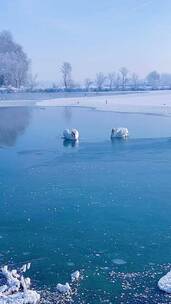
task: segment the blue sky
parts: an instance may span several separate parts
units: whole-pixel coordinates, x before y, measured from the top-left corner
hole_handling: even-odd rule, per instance
[[[79,81],[87,77],[94,78],[97,71],[107,73],[111,71],[117,71],[121,66],[125,66],[132,72],[138,73],[140,76],[144,76],[148,71],[156,69],[160,72],[171,72],[171,0],[165,0],[67,0],[0,0],[0,30],[7,29],[11,31],[16,41],[22,44],[32,61],[32,69],[34,73],[38,73],[39,79],[44,80],[56,80],[60,79],[59,68],[63,61],[68,61],[72,63],[74,79]]]

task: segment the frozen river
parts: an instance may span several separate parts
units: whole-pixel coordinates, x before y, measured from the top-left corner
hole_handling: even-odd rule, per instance
[[[32,266],[30,275],[33,279],[34,285],[38,290],[49,290],[45,296],[51,299],[49,303],[57,303],[55,289],[56,284],[68,282],[71,273],[76,270],[80,270],[82,275],[77,294],[73,296],[74,303],[130,303],[170,303],[171,299],[157,289],[157,280],[171,268],[171,226],[170,222],[171,206],[171,189],[170,185],[171,167],[171,116],[150,115],[125,113],[100,112],[93,109],[66,107],[55,108],[9,107],[0,109],[0,211],[1,215],[0,228],[0,253],[1,265],[6,263],[18,266],[27,261],[32,262]],[[74,146],[63,142],[61,135],[65,127],[76,127],[80,132],[80,143]],[[110,128],[119,126],[129,127],[130,137],[125,141],[118,140],[110,142]]]

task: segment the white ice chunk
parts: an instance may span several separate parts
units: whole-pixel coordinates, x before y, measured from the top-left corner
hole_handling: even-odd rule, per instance
[[[26,288],[29,289],[31,285],[31,281],[29,277],[25,278],[25,280]]]
[[[4,266],[1,270],[2,273],[6,280],[6,285],[1,286],[0,289],[0,304],[36,304],[38,303],[40,299],[40,295],[35,291],[30,290],[30,285],[31,283],[30,278],[24,278],[24,276],[20,274],[24,272],[28,269],[28,265],[23,265],[23,267],[18,271],[14,269],[10,271],[8,268],[8,266]]]
[[[159,289],[168,293],[171,293],[171,271],[169,272],[165,275],[158,281],[158,285]]]
[[[13,269],[11,272],[13,277],[18,278],[21,276],[18,274],[16,269]]]
[[[27,264],[25,264],[21,267],[20,271],[23,272],[23,273],[27,271]]]
[[[3,285],[1,286],[0,287],[0,297],[1,295],[1,294],[7,290],[8,288],[8,286],[7,285]]]
[[[26,291],[28,292],[21,292],[14,294],[10,295],[6,295],[0,296],[0,304],[35,304],[39,303],[40,299],[40,295],[35,291],[29,290]]]
[[[80,274],[80,272],[78,271],[76,271],[72,273],[71,276],[71,281],[73,282],[79,280]]]
[[[58,283],[57,286],[57,290],[61,293],[70,294],[71,292],[71,288],[69,284],[67,282],[65,285]]]
[[[5,266],[1,269],[2,273],[6,279],[7,281],[7,285],[9,286],[8,290],[10,290],[8,291],[12,293],[14,292],[18,292],[20,287],[20,282],[18,278],[16,278],[16,275],[14,277],[13,274],[14,273],[16,274],[16,271],[10,271],[8,270],[8,266]]]
[[[31,263],[28,263],[27,266],[27,270],[29,270],[31,266]]]

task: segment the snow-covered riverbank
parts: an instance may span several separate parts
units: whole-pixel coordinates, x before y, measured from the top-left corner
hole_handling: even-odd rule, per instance
[[[76,106],[88,107],[92,107],[98,110],[106,111],[125,112],[137,113],[162,114],[160,115],[168,114],[168,112],[171,112],[171,91],[160,91],[156,92],[151,92],[141,93],[122,95],[105,96],[91,97],[69,98],[63,98],[50,100],[40,101],[35,104],[38,106],[42,106],[46,107],[53,106],[71,106],[78,107]]]
[[[87,96],[83,97],[59,98],[43,100],[39,101],[35,100],[8,100],[0,101],[0,107],[15,106],[25,106],[48,107],[59,107],[64,106],[81,107],[85,107],[94,108],[98,110],[107,111],[121,112],[136,113],[153,114],[160,115],[167,115],[171,113],[171,91],[155,91],[153,92],[147,92],[131,94],[123,94],[100,96],[95,96],[91,97]]]

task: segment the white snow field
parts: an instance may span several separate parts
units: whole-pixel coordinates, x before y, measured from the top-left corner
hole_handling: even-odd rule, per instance
[[[43,107],[60,107],[65,106],[94,108],[98,110],[107,111],[135,113],[149,114],[160,115],[167,115],[171,114],[171,90],[167,90],[163,91],[156,91],[136,92],[132,92],[116,93],[112,95],[100,95],[94,96],[58,98],[53,99],[41,100],[0,100],[0,107],[22,106]]]
[[[136,113],[152,114],[163,115],[169,115],[171,112],[171,91],[153,91],[149,92],[132,93],[112,95],[104,96],[82,97],[63,98],[59,98],[48,100],[40,101],[36,102],[36,106],[50,107],[53,106],[55,107],[60,106],[86,107],[90,107],[94,108],[98,110],[107,111],[121,112]]]

